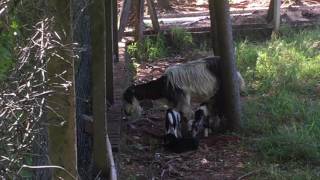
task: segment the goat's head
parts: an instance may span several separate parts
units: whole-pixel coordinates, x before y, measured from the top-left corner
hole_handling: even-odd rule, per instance
[[[123,108],[125,115],[130,116],[139,117],[141,115],[142,111],[142,109],[140,105],[138,99],[137,101],[135,90],[135,86],[133,85],[129,87],[128,87],[123,94]]]

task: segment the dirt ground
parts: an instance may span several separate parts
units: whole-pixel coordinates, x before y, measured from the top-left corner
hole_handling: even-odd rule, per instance
[[[164,131],[164,122],[165,108],[158,104],[150,101],[142,102],[145,111],[143,115],[140,119],[132,121],[122,121],[121,144],[119,155],[120,180],[172,180],[176,179],[187,180],[239,179],[247,179],[253,174],[247,174],[245,166],[252,154],[242,146],[243,140],[239,137],[235,135],[225,135],[227,134],[214,135],[201,139],[199,150],[178,154],[165,151],[162,146]],[[282,10],[281,18],[283,22],[312,21],[319,21],[320,17],[320,6],[316,7],[316,5],[320,5],[320,0],[289,0],[284,2],[282,7],[288,7]],[[265,23],[266,10],[262,11],[260,9],[266,9],[269,4],[269,0],[231,0],[231,11],[244,10],[251,10],[246,13],[243,12],[232,16],[233,23],[243,24],[244,23]],[[165,58],[155,62],[147,62],[143,63],[138,67],[136,76],[133,82],[138,83],[146,82],[160,77],[166,68],[171,65],[184,62],[189,60],[178,56],[171,58]],[[188,16],[193,13],[208,14],[208,5],[205,1],[197,4],[195,0],[171,0],[172,9],[166,11],[158,9],[159,17]],[[209,26],[209,19],[207,18],[184,25],[196,27],[201,26]],[[192,55],[189,59],[196,59]],[[204,54],[201,56],[206,56],[209,54]],[[164,23],[161,27],[165,27]]]
[[[198,150],[179,154],[165,151],[163,147],[163,136],[165,131],[164,124],[164,120],[165,108],[156,102],[146,101],[141,103],[145,111],[142,117],[136,120],[124,121],[122,127],[122,142],[120,155],[120,170],[121,174],[120,179],[161,179],[166,180],[177,179],[190,180],[197,179],[201,180],[218,179],[235,179],[240,177],[245,174],[244,169],[246,160],[251,154],[241,147],[241,138],[234,135],[213,135],[200,140],[200,146]],[[173,58],[167,58],[154,62],[146,62],[141,64],[137,69],[137,75],[135,79],[135,83],[139,83],[146,82],[161,76],[167,67],[175,64],[182,63],[194,58],[186,59],[178,56]]]
[[[158,15],[160,27],[163,30],[170,29],[171,27],[198,28],[210,27],[210,22],[208,4],[208,0],[170,0],[171,9],[166,10],[160,9],[156,4],[156,10]],[[316,22],[320,23],[320,0],[283,0],[281,4],[281,24],[293,24]],[[232,0],[230,2],[231,20],[233,25],[256,24],[267,24],[266,17],[270,0]],[[145,8],[144,18],[145,26],[145,30],[152,30],[151,22],[147,8]],[[122,0],[118,2],[119,13],[122,6]],[[129,27],[128,32],[131,31]]]

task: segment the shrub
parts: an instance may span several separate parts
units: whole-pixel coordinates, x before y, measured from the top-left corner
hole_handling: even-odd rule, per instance
[[[193,41],[191,33],[186,31],[185,29],[178,27],[174,27],[176,28],[171,29],[172,41],[172,45],[176,52],[178,53],[182,53],[182,51],[192,47],[193,45]]]
[[[135,58],[139,61],[146,61],[144,60],[150,61],[167,56],[168,53],[164,38],[164,36],[160,34],[155,38],[147,37],[141,42],[136,42],[128,46],[128,52],[130,55],[131,56]]]

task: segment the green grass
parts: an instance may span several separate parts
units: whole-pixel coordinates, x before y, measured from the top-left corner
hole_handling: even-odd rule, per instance
[[[251,179],[319,179],[320,175],[319,171],[320,165],[320,94],[316,90],[320,83],[320,29],[316,28],[312,30],[295,31],[283,29],[281,35],[266,42],[255,42],[245,41],[237,42],[236,46],[237,50],[237,65],[246,80],[249,94],[243,104],[243,128],[242,135],[250,140],[246,145],[255,155],[251,163],[255,164],[248,169],[253,170],[259,168],[264,168],[254,175]]]

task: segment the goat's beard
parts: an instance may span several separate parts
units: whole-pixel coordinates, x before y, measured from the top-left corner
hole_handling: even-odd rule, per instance
[[[127,103],[125,106],[125,110],[126,114],[128,114],[131,118],[135,119],[140,117],[142,113],[142,109],[143,110],[139,103],[139,101],[134,97],[132,101],[132,103]]]

